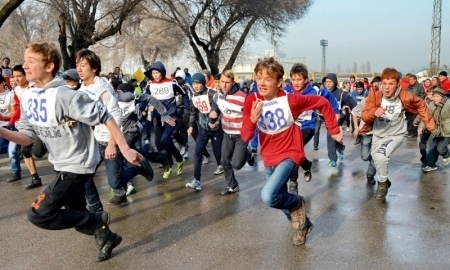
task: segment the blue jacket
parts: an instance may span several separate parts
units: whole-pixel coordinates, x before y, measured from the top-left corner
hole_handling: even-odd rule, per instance
[[[329,90],[340,104],[343,105],[340,107],[348,106],[351,110],[358,105],[355,99],[351,97],[351,95],[341,89],[337,88],[338,83],[336,74],[332,73],[328,73],[322,80],[323,84],[327,78],[333,81],[334,83],[334,88]]]
[[[351,91],[351,95],[355,100],[358,104],[360,103],[363,98],[367,97],[368,93],[368,92],[365,88],[361,94],[359,94],[357,90],[355,90]]]
[[[307,82],[306,88],[302,91],[301,95],[319,95],[327,99],[331,104],[335,113],[338,114],[340,113],[339,105],[336,99],[331,92],[326,89],[321,89],[318,91],[310,84],[312,83]],[[311,129],[315,129],[317,115],[315,111],[312,114],[311,120],[304,120],[300,122],[301,124],[301,130]],[[295,92],[290,84],[289,90],[286,91],[289,93],[295,93]]]

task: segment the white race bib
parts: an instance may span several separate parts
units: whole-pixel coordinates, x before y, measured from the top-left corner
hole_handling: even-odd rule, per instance
[[[26,112],[26,116],[31,124],[42,127],[54,127],[59,125],[59,124],[56,118],[55,108],[56,104],[56,96],[58,89],[56,88],[51,88],[46,90],[39,88],[33,88],[24,92],[22,97],[21,108]]]
[[[169,99],[174,98],[173,83],[171,80],[170,82],[156,83],[154,83],[150,84],[150,91],[152,96],[159,100],[165,100]]]
[[[288,102],[288,95],[279,97],[269,101],[260,101],[264,103],[263,104],[261,115],[259,119],[257,124],[260,131],[269,134],[276,134],[284,131],[288,129],[294,123],[294,119]]]
[[[299,121],[308,121],[312,119],[313,110],[307,110],[309,111],[305,111],[300,114],[298,118]]]
[[[211,106],[209,101],[208,94],[204,94],[204,95],[193,96],[192,99],[193,105],[198,109],[200,113],[206,114],[211,112]]]
[[[392,101],[382,98],[381,105],[381,107],[385,109],[385,113],[380,117],[393,121],[394,120],[400,119],[398,118],[403,117],[403,107],[400,99],[398,98]]]
[[[13,92],[12,92],[8,90],[3,91],[5,92],[0,93],[0,114],[3,116],[9,116],[12,114],[11,110],[11,106],[13,103]]]
[[[226,100],[226,96],[220,93],[216,93],[213,98],[217,105],[219,109],[226,117],[233,118],[238,118],[243,116],[243,107],[240,106],[232,103]]]
[[[125,119],[126,119],[134,112],[136,108],[135,104],[135,100],[130,100],[132,101],[126,102],[119,101],[118,104],[124,118]]]

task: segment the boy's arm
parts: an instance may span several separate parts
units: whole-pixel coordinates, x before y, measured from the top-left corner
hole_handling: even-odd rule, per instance
[[[243,122],[241,130],[241,137],[244,142],[248,142],[252,139],[255,132],[256,124],[250,118],[253,105],[256,100],[255,95],[249,95],[246,99],[244,105],[243,118]]]

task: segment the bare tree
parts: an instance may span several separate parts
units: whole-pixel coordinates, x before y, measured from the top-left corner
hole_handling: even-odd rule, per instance
[[[120,32],[124,22],[131,13],[138,7],[142,0],[110,0],[106,1],[94,0],[38,0],[48,5],[55,9],[59,14],[58,22],[59,30],[59,35],[58,40],[63,58],[65,69],[75,66],[75,53],[81,49],[86,48]]]
[[[300,19],[307,11],[313,0],[248,0],[244,1],[236,0],[206,0],[202,1],[182,0],[149,0],[162,15],[153,17],[175,24],[181,31],[188,41],[201,68],[204,69],[209,68],[213,74],[218,73],[221,56],[227,49],[231,51],[224,69],[231,69],[247,37],[251,34],[261,34],[274,41],[285,33],[285,28],[290,22]]]
[[[367,60],[366,65],[366,72],[371,72],[371,67],[370,62],[371,61]]]
[[[360,67],[360,72],[366,72],[366,65],[365,64],[361,64]]]
[[[338,63],[337,66],[337,73],[341,73],[342,68],[340,63]]]
[[[4,5],[0,11],[0,27],[3,26],[3,25],[7,19],[12,13],[15,9],[19,7],[24,1],[25,0],[10,0],[5,3],[4,2],[6,1],[2,1]]]

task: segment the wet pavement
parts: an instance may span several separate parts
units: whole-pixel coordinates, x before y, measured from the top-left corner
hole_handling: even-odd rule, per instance
[[[308,236],[306,246],[295,246],[291,244],[294,231],[282,212],[265,206],[260,200],[259,193],[265,179],[262,162],[259,157],[254,167],[246,166],[235,174],[240,184],[240,193],[222,197],[219,192],[226,186],[222,175],[212,175],[216,167],[215,161],[203,166],[202,192],[198,192],[185,188],[185,184],[192,179],[193,167],[192,160],[187,161],[183,175],[177,177],[174,172],[169,180],[162,180],[162,170],[154,164],[155,178],[151,183],[139,176],[135,179],[137,193],[129,196],[129,204],[119,207],[108,205],[109,189],[103,165],[97,174],[96,181],[105,208],[111,215],[111,229],[123,236],[123,241],[113,252],[113,257],[108,261],[97,263],[95,259],[97,253],[93,237],[82,235],[74,230],[48,231],[37,228],[27,221],[26,210],[39,193],[40,189],[26,190],[22,187],[29,182],[30,176],[23,163],[23,180],[12,183],[5,182],[9,174],[9,161],[5,155],[0,155],[0,206],[0,269],[364,269],[448,269],[450,264],[450,227],[450,191],[448,170],[438,166],[439,170],[425,174],[420,169],[418,142],[414,139],[406,139],[394,154],[389,169],[392,186],[385,202],[374,199],[375,187],[366,184],[365,171],[368,165],[359,158],[360,147],[353,145],[354,140],[346,133],[345,141],[346,146],[345,159],[335,168],[327,167],[326,139],[322,133],[319,151],[312,151],[312,144],[306,147],[308,157],[314,160],[312,182],[306,183],[300,178],[299,192],[307,199],[308,214],[314,224],[314,228]],[[46,186],[53,178],[52,167],[45,159],[37,160],[38,170]],[[192,157],[194,147],[189,150]]]

